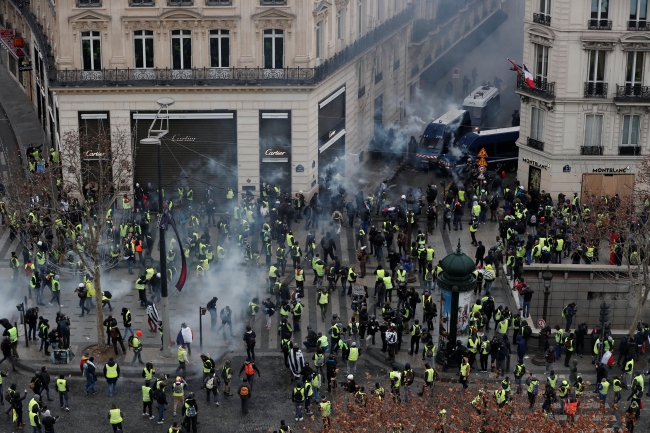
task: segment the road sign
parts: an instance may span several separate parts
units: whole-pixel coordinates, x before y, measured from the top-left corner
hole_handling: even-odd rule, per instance
[[[459,70],[458,68],[454,68],[452,78],[456,79],[459,78]]]
[[[485,158],[481,157],[477,162],[477,165],[486,167],[488,164]]]
[[[486,148],[482,148],[477,155],[478,157],[483,158],[488,157],[488,155],[485,149]]]
[[[484,166],[479,166],[478,169],[479,173],[485,173],[486,171],[486,167]]]
[[[538,329],[544,329],[546,327],[546,323],[544,319],[538,319],[537,324]]]
[[[364,286],[360,285],[352,285],[352,295],[358,295],[362,296],[365,295],[365,290]]]
[[[485,177],[483,173],[478,173],[480,174],[476,177],[480,180],[483,180]]]

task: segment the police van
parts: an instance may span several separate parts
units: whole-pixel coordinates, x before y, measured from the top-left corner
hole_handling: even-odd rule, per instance
[[[471,121],[470,116],[467,110],[454,109],[449,111],[439,118],[432,121],[426,128],[423,134],[420,138],[416,151],[416,157],[417,165],[424,169],[435,168],[438,166],[438,158],[449,151],[450,146],[454,145],[466,134],[471,131]]]
[[[491,171],[497,168],[502,167],[508,171],[515,170],[517,166],[518,156],[518,148],[515,142],[519,139],[520,126],[467,133],[447,154],[441,156],[439,160],[439,166],[443,173],[454,173],[461,174],[466,173],[475,168],[477,155],[483,148],[487,154],[486,160],[488,164],[487,169]]]
[[[500,101],[499,88],[487,85],[479,87],[464,99],[462,107],[470,113],[471,123],[475,130],[497,126],[497,120],[500,109]]]

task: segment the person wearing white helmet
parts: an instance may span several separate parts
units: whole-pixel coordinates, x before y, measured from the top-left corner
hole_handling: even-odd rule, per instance
[[[79,306],[81,309],[81,313],[80,317],[83,317],[85,314],[85,312],[90,313],[90,309],[85,305],[86,303],[87,291],[86,287],[84,283],[79,283],[78,288],[74,290],[76,291],[78,298],[79,296]]]

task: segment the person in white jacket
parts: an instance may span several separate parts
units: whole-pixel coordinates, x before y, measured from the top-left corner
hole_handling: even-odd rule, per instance
[[[305,365],[304,357],[297,343],[293,347],[289,355],[289,359],[288,359],[291,372],[293,376],[291,380],[300,379],[302,370]]]
[[[182,341],[180,341],[180,344],[185,344],[187,347],[188,353],[191,357],[191,344],[193,341],[193,334],[192,329],[188,327],[186,323],[182,323],[180,332],[180,336],[179,336]]]

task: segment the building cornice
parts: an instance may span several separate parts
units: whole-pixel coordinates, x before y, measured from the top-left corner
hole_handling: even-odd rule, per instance
[[[599,40],[601,39],[595,40],[589,40],[583,39],[582,42],[583,50],[594,50],[609,51],[613,51],[617,41]]]
[[[259,39],[261,30],[272,29],[278,29],[286,31],[288,38],[291,38],[293,23],[296,19],[296,15],[286,12],[276,8],[271,8],[271,9],[252,15],[251,18],[255,24],[256,37]]]
[[[638,34],[627,35],[620,38],[620,43],[622,47],[623,51],[650,51],[650,37],[644,34],[640,34],[636,33]]]
[[[204,37],[206,30],[218,29],[231,30],[234,41],[236,40],[238,24],[241,17],[237,15],[227,16],[206,16],[193,11],[183,10],[172,10],[164,13],[156,17],[137,17],[126,16],[122,18],[123,26],[127,35],[132,31],[141,30],[151,30],[156,32],[160,41],[160,34],[164,31],[179,29],[193,29],[200,32]]]

